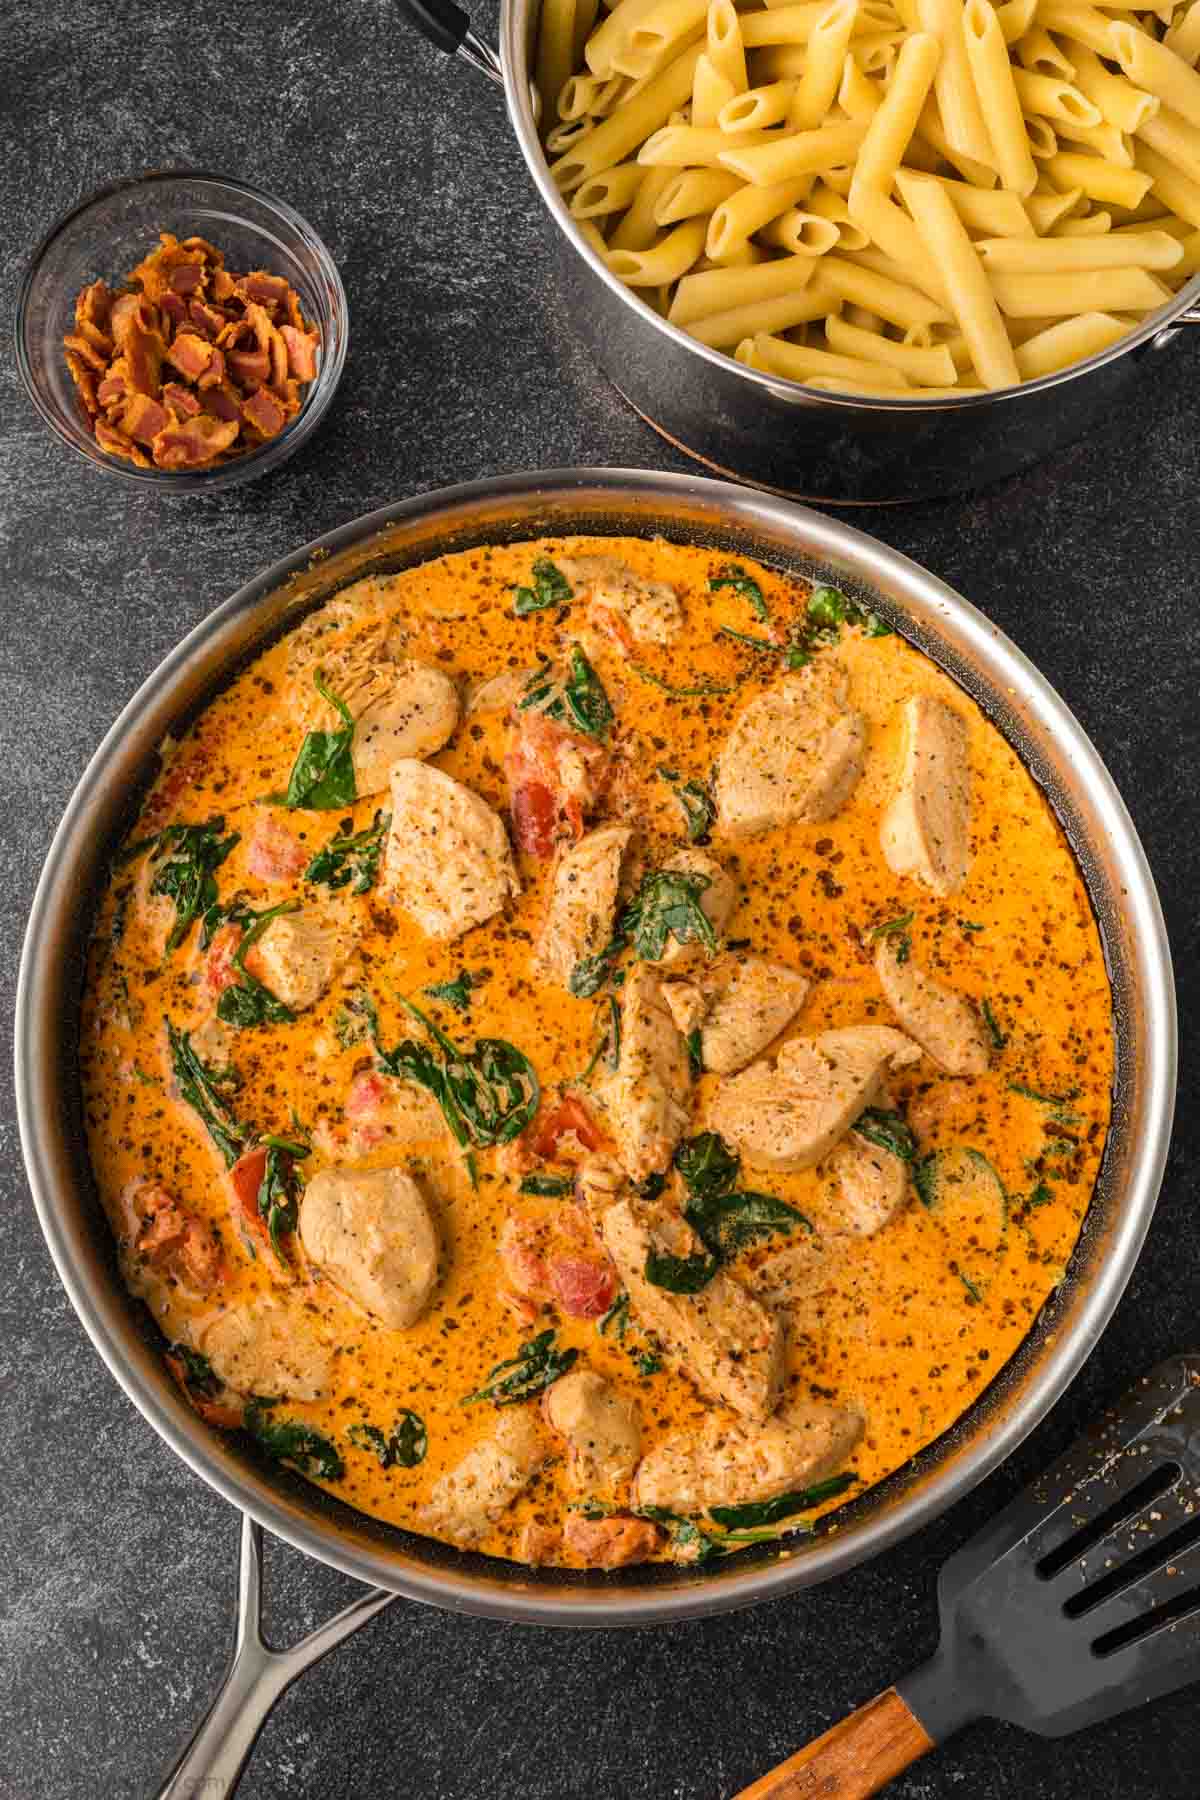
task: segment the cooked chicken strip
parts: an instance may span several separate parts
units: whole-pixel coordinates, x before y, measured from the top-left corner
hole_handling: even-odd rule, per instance
[[[591,1370],[576,1368],[551,1385],[546,1394],[543,1408],[548,1424],[567,1441],[570,1456],[569,1471],[575,1490],[588,1494],[608,1492],[631,1476],[641,1454],[641,1427],[635,1403],[621,1396],[609,1382]]]
[[[442,670],[412,659],[387,667],[387,687],[380,693],[376,682],[363,696],[364,705],[351,698],[350,707],[356,722],[351,751],[359,799],[386,791],[392,766],[400,758],[425,758],[433,755],[448,742],[459,720],[459,700],[454,684]]]
[[[600,1152],[588,1156],[577,1168],[575,1180],[575,1200],[581,1205],[594,1227],[599,1229],[604,1213],[623,1196],[628,1187],[628,1178],[618,1162]]]
[[[842,1469],[862,1436],[864,1421],[859,1413],[815,1401],[794,1403],[763,1424],[753,1428],[713,1415],[694,1433],[682,1432],[664,1440],[642,1460],[635,1482],[636,1503],[688,1516],[710,1508],[765,1500],[813,1486]]]
[[[723,1267],[697,1294],[675,1294],[646,1280],[646,1260],[652,1250],[685,1255],[696,1249],[696,1241],[683,1222],[633,1199],[622,1199],[604,1212],[601,1232],[628,1292],[634,1315],[645,1329],[655,1332],[670,1357],[693,1377],[702,1390],[748,1419],[766,1420],[778,1401],[784,1370],[784,1338],[780,1321]]]
[[[846,800],[861,774],[866,736],[866,720],[848,703],[846,677],[837,664],[823,658],[797,674],[787,676],[751,701],[736,719],[717,763],[715,790],[720,826],[731,837],[748,837],[791,823],[813,823],[832,817]]]
[[[246,955],[246,967],[295,1013],[315,1005],[354,956],[361,930],[359,918],[349,905],[335,901],[316,904],[277,916]]]
[[[273,1296],[261,1296],[199,1320],[195,1332],[195,1346],[206,1356],[223,1384],[242,1393],[302,1400],[316,1399],[328,1388],[332,1372],[332,1357],[329,1348],[315,1337],[310,1316],[298,1306]]]
[[[908,1034],[949,1074],[959,1076],[984,1074],[990,1066],[989,1044],[983,1021],[973,1006],[966,999],[909,960],[900,962],[889,939],[883,939],[876,948],[875,965],[887,1001]]]
[[[785,1248],[777,1250],[756,1266],[748,1281],[752,1291],[770,1307],[779,1308],[806,1302],[818,1295],[829,1285],[843,1261],[845,1240],[836,1234],[828,1238],[808,1233],[792,1233]]]
[[[897,792],[881,820],[880,839],[884,857],[895,873],[916,877],[942,896],[950,894],[964,881],[969,863],[970,770],[967,725],[960,714],[940,700],[918,694],[904,703],[903,734]]]
[[[907,1189],[907,1165],[899,1156],[851,1131],[834,1149],[827,1160],[826,1168],[836,1183],[839,1221],[845,1230],[859,1236],[873,1235],[887,1225],[903,1203]]]
[[[673,587],[639,576],[618,558],[602,555],[559,558],[556,564],[573,588],[575,599],[586,599],[593,623],[607,625],[606,615],[615,620],[614,633],[624,642],[626,635],[641,644],[668,644],[679,634],[683,621],[678,597]]]
[[[858,1027],[825,1033],[814,1039],[793,1039],[784,1045],[774,1067],[762,1061],[723,1081],[709,1108],[709,1125],[743,1153],[749,1162],[798,1171],[818,1164],[850,1128],[856,1117],[880,1095],[882,1075],[894,1056],[906,1054],[907,1039],[888,1028]]]
[[[586,834],[576,845],[560,853],[553,875],[550,899],[535,959],[540,973],[567,987],[573,971],[582,958],[597,955],[611,940],[623,858],[633,834],[629,827],[606,826]]]
[[[731,1074],[745,1067],[792,1021],[803,1005],[811,984],[805,976],[781,964],[756,956],[738,956],[717,978],[720,983],[701,1031],[701,1052],[704,1068],[720,1074]]]
[[[660,866],[663,870],[706,877],[709,885],[701,891],[699,898],[700,907],[712,926],[718,940],[722,939],[737,900],[737,885],[716,858],[707,851],[697,848],[681,848],[670,855]],[[658,967],[676,969],[704,961],[709,954],[702,943],[681,943],[672,936],[668,940]]]
[[[457,1466],[436,1481],[422,1515],[424,1526],[432,1535],[449,1539],[465,1547],[480,1542],[494,1522],[528,1484],[545,1459],[547,1446],[533,1409],[514,1406],[497,1412],[491,1435],[477,1442]]]
[[[617,1071],[595,1084],[595,1098],[604,1112],[619,1162],[634,1181],[666,1167],[688,1121],[690,1074],[686,1044],[663,998],[662,986],[652,967],[635,962],[622,989],[620,1049]]]
[[[307,1184],[300,1207],[299,1232],[307,1256],[335,1285],[390,1329],[403,1329],[413,1324],[424,1309],[438,1278],[438,1236],[428,1201],[417,1181],[404,1169],[392,1167],[372,1170],[324,1169]]]
[[[450,940],[492,917],[520,887],[505,827],[496,812],[475,793],[442,771],[420,761],[404,757],[391,770],[392,819],[384,860],[384,889],[430,938]]]

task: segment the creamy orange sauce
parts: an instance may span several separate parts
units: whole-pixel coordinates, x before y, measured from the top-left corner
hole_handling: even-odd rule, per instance
[[[716,831],[710,848],[739,883],[729,936],[808,974],[813,988],[786,1036],[890,1018],[867,949],[873,927],[911,911],[912,958],[990,1012],[1006,1041],[985,1076],[952,1080],[926,1057],[890,1080],[922,1151],[967,1144],[990,1159],[1010,1198],[1006,1230],[955,1233],[914,1194],[879,1235],[857,1239],[831,1292],[793,1306],[787,1394],[859,1405],[867,1424],[852,1466],[863,1484],[877,1483],[950,1426],[1012,1355],[1060,1279],[1082,1224],[1106,1139],[1113,1060],[1111,998],[1096,924],[1073,856],[1045,800],[1014,752],[961,690],[902,638],[845,630],[834,647],[870,732],[864,777],[835,818],[731,844]],[[448,1134],[433,1139],[416,1160],[433,1200],[443,1247],[439,1285],[425,1314],[407,1330],[388,1330],[294,1260],[290,1278],[260,1243],[251,1255],[236,1223],[228,1171],[201,1123],[175,1093],[163,1021],[194,1031],[210,1013],[197,932],[164,957],[170,907],[148,899],[145,859],[116,868],[95,929],[80,1056],[92,1160],[115,1231],[126,1230],[118,1198],[136,1180],[158,1182],[219,1233],[226,1268],[219,1298],[199,1300],[166,1281],[147,1297],[168,1341],[183,1339],[214,1304],[236,1309],[288,1279],[302,1288],[312,1330],[335,1347],[333,1383],[319,1400],[281,1404],[276,1413],[311,1424],[336,1444],[346,1471],[332,1486],[350,1505],[414,1530],[433,1483],[493,1426],[492,1406],[460,1404],[533,1330],[548,1328],[639,1404],[645,1450],[712,1408],[680,1371],[639,1372],[645,1340],[552,1312],[525,1328],[498,1301],[497,1237],[518,1187],[497,1150],[476,1154],[477,1188]],[[620,771],[598,816],[636,819],[651,863],[684,841],[683,813],[659,766],[705,781],[736,712],[777,674],[777,663],[714,633],[717,625],[762,631],[739,594],[707,587],[727,557],[655,539],[546,541],[473,551],[383,579],[378,592],[406,639],[404,653],[440,667],[464,689],[507,669],[525,668],[582,635],[582,620],[556,608],[517,619],[511,596],[538,556],[607,553],[679,592],[686,628],[674,646],[624,652],[587,634],[588,651],[615,709]],[[505,1037],[532,1059],[545,1093],[577,1083],[596,1046],[597,1006],[538,980],[529,966],[552,866],[520,857],[521,896],[506,912],[449,945],[430,942],[376,893],[353,899],[365,931],[352,982],[375,997],[385,1046],[414,1033],[398,997],[416,997],[459,1042]],[[242,838],[217,875],[222,900],[241,892],[258,909],[289,895],[250,873],[246,849],[265,796],[285,787],[306,728],[335,722],[290,666],[287,638],[242,672],[173,751],[131,836],[219,814]],[[972,859],[965,885],[947,901],[890,871],[879,849],[879,821],[896,779],[899,705],[916,692],[944,697],[968,722],[972,776]],[[344,981],[291,1023],[237,1032],[235,1113],[262,1132],[340,1131],[344,1097],[371,1048],[340,1045],[334,1022],[349,990]],[[432,760],[507,816],[507,713],[465,712],[449,745]],[[528,1519],[556,1523],[573,1495],[562,1458],[554,1456],[481,1546],[510,1556]],[[425,1421],[429,1454],[416,1468],[385,1468],[347,1433],[356,1421],[388,1430],[403,1406]],[[822,1235],[836,1220],[828,1177],[747,1168],[752,1185],[792,1203]],[[346,816],[365,829],[387,795],[332,812],[276,812],[311,855]],[[781,622],[803,612],[805,585],[740,559]],[[464,1017],[421,998],[421,990],[467,971],[490,970]],[[677,699],[633,672],[629,661],[675,685],[732,684],[729,694]],[[1013,1084],[1069,1099],[1067,1125]],[[748,1274],[782,1246],[778,1238],[748,1251],[733,1270]],[[412,1160],[386,1145],[352,1160],[365,1168]],[[693,1090],[693,1131],[718,1078],[705,1074]],[[317,1147],[302,1169],[308,1179],[331,1159]]]

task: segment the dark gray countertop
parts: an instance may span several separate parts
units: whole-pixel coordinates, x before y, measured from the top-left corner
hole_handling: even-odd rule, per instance
[[[84,0],[8,10],[0,59],[6,105],[0,132],[0,311],[10,317],[16,270],[52,216],[102,180],[171,160],[235,173],[283,194],[317,224],[340,262],[352,306],[352,356],[331,420],[308,450],[267,481],[209,501],[155,502],[95,476],[49,437],[20,393],[9,357],[0,365],[0,806],[4,1059],[23,922],[46,845],[85,759],[121,704],[188,627],[255,570],[311,537],[389,499],[490,472],[571,463],[688,467],[627,410],[571,342],[548,271],[546,230],[496,96],[469,70],[445,65],[408,34],[391,4],[192,9],[175,0],[123,14]],[[719,1800],[927,1654],[934,1640],[933,1578],[943,1558],[1135,1374],[1172,1350],[1199,1348],[1200,1230],[1193,1187],[1200,1144],[1191,1003],[1200,1001],[1195,901],[1200,882],[1196,508],[1200,383],[1195,346],[1183,341],[1150,363],[1132,399],[1098,434],[1029,474],[974,498],[857,515],[855,522],[926,564],[977,602],[1034,657],[1081,717],[1122,785],[1161,887],[1177,962],[1183,1027],[1181,1116],[1161,1205],[1146,1252],[1116,1318],[1075,1386],[1020,1454],[939,1524],[839,1583],[750,1613],[636,1635],[552,1635],[397,1606],[295,1687],[266,1729],[242,1790],[247,1799],[430,1794],[445,1800]],[[142,1795],[216,1682],[228,1643],[237,1520],[154,1436],[111,1381],[78,1326],[43,1250],[22,1172],[10,1093],[0,1109],[0,1557],[0,1794],[15,1800],[123,1800]],[[907,1800],[1130,1796],[1193,1800],[1200,1789],[1200,1719],[1193,1690],[1078,1739],[1048,1744],[984,1725],[895,1784]],[[296,1636],[353,1591],[347,1580],[281,1547],[270,1557],[275,1631]]]

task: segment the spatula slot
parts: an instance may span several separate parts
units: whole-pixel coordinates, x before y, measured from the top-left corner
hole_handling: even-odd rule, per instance
[[[1062,1610],[1067,1617],[1074,1618],[1083,1616],[1111,1597],[1181,1560],[1187,1550],[1200,1541],[1200,1515],[1152,1542],[1147,1548],[1131,1556],[1091,1585],[1071,1596],[1064,1602]]]
[[[1082,1525],[1056,1548],[1046,1553],[1035,1565],[1037,1575],[1044,1580],[1051,1580],[1072,1563],[1083,1557],[1107,1535],[1133,1519],[1178,1482],[1183,1472],[1178,1462],[1168,1461],[1157,1466],[1134,1487],[1121,1495],[1105,1509]],[[1079,1491],[1079,1504],[1084,1504],[1085,1487]],[[1086,1596],[1074,1597],[1082,1601]]]
[[[1095,1640],[1091,1647],[1093,1655],[1103,1659],[1148,1638],[1164,1628],[1191,1620],[1200,1623],[1200,1587],[1195,1587],[1175,1597],[1171,1601],[1112,1630]],[[1190,1655],[1196,1655],[1194,1646]]]

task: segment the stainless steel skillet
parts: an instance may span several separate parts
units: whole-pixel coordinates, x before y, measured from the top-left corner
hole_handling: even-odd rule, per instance
[[[26,935],[17,1005],[16,1077],[22,1141],[39,1218],[63,1282],[98,1351],[147,1420],[202,1478],[262,1526],[366,1583],[426,1603],[530,1624],[601,1626],[661,1623],[755,1603],[830,1578],[930,1521],[990,1472],[1044,1416],[1086,1358],[1123,1290],[1151,1219],[1167,1149],[1175,1087],[1176,1028],[1169,952],[1154,885],[1129,817],[1100,759],[1068,709],[1024,656],[965,600],[909,560],[846,526],[792,505],[700,478],[654,473],[576,469],[498,478],[400,502],[353,522],[263,572],[204,621],[145,683],[102,743],[79,785],[48,854]],[[1092,1208],[1065,1282],[1014,1358],[954,1429],[909,1468],[838,1512],[838,1530],[799,1544],[781,1559],[750,1552],[710,1573],[680,1569],[630,1570],[613,1575],[534,1571],[462,1553],[378,1523],[258,1458],[250,1447],[209,1430],[187,1406],[163,1368],[148,1317],[122,1287],[83,1149],[74,1053],[83,950],[108,854],[154,767],[155,748],[262,644],[351,578],[480,544],[570,531],[664,533],[835,581],[882,611],[979,701],[1040,780],[1071,838],[1102,930],[1116,997],[1118,1064],[1113,1129]]]

